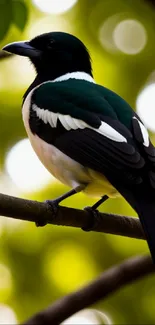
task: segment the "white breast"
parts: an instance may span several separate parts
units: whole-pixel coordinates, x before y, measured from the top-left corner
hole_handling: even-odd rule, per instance
[[[29,125],[29,121],[30,103],[32,94],[34,90],[34,88],[27,96],[23,105],[22,112],[23,120],[26,131],[32,146],[37,155],[44,166],[48,169],[51,174],[63,183],[69,185],[67,186],[75,187],[79,185],[84,182],[89,182],[90,178],[85,168],[75,161],[64,154],[54,146],[47,143],[43,140],[39,138],[36,134],[34,135],[31,131]]]
[[[34,88],[28,95],[25,100],[23,105],[22,112],[23,120],[26,131],[32,146],[37,155],[44,166],[48,169],[51,174],[63,183],[69,186],[74,188],[80,185],[84,184],[88,184],[85,189],[84,192],[89,195],[96,196],[101,196],[106,194],[110,197],[115,197],[117,194],[116,190],[112,187],[104,176],[99,173],[95,172],[92,170],[85,168],[77,162],[70,158],[64,154],[54,146],[47,143],[43,140],[39,138],[35,133],[35,135],[31,132],[29,124],[29,118],[31,97],[34,90]]]

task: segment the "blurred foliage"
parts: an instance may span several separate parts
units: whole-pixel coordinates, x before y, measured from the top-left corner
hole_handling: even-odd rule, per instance
[[[0,303],[9,305],[16,313],[19,321],[23,321],[35,312],[40,310],[60,297],[90,281],[110,266],[121,261],[130,256],[148,252],[147,244],[143,241],[96,233],[85,233],[81,230],[64,227],[48,226],[44,228],[37,228],[31,223],[12,220],[0,217]],[[55,29],[73,33],[84,41],[92,54],[93,68],[95,77],[98,82],[114,90],[123,97],[135,108],[135,103],[138,93],[145,84],[149,75],[155,70],[155,44],[154,40],[155,22],[155,8],[146,1],[138,0],[134,1],[130,0],[79,0],[71,10],[59,16],[44,14],[35,7],[30,0],[0,0],[0,33],[1,47],[6,43],[18,40],[26,39],[39,33]],[[10,57],[0,62],[0,174],[8,177],[5,168],[5,162],[6,154],[15,143],[26,136],[22,121],[20,109],[24,92],[32,80],[34,74],[31,66],[26,65],[26,59]],[[155,298],[155,278],[151,276],[126,287],[109,297],[106,301],[96,304],[95,308],[106,312],[115,324],[155,324],[154,304]],[[124,17],[138,20],[146,27],[148,38],[147,45],[138,55],[126,55],[120,52],[114,53],[109,51],[101,45],[98,36],[101,25],[111,16],[117,14],[125,15]],[[39,192],[29,194],[16,192],[15,186],[1,187],[1,191],[39,200],[53,198],[65,192],[68,188],[58,183],[54,183]],[[102,211],[131,215],[136,215],[122,198],[107,201],[101,208]],[[74,197],[66,200],[63,204],[69,206],[80,208],[94,203],[95,199],[87,198],[82,193]],[[155,143],[155,135],[151,134],[152,139]]]
[[[0,40],[2,40],[6,35],[9,29],[11,24],[15,24],[21,31],[23,30],[25,26],[27,21],[28,13],[27,7],[24,1],[20,0],[1,0],[0,3]]]

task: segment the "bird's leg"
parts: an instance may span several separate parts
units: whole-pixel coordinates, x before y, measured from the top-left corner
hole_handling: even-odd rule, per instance
[[[89,225],[86,226],[82,228],[85,231],[90,231],[94,229],[98,223],[99,221],[99,211],[97,210],[96,209],[109,198],[107,195],[105,195],[91,207],[85,207],[84,210],[86,210],[90,215],[90,220]]]
[[[96,202],[92,207],[89,208],[94,211],[95,210],[103,203],[109,198],[107,195],[104,195],[101,199]],[[86,207],[86,209],[88,208],[90,207]]]
[[[80,185],[75,188],[62,195],[57,198],[53,200],[46,200],[46,203],[50,206],[53,211],[53,215],[54,214],[56,215],[58,208],[59,203],[65,199],[72,196],[81,191],[85,188],[85,185]]]
[[[81,191],[85,188],[85,185],[80,185],[75,188],[62,195],[55,199],[51,200],[47,200],[45,201],[49,206],[52,211],[53,217],[55,217],[57,213],[58,209],[59,203],[65,199],[72,196],[77,193]],[[43,226],[47,224],[46,220],[42,219],[44,220],[40,220],[36,222],[36,226],[39,227]]]

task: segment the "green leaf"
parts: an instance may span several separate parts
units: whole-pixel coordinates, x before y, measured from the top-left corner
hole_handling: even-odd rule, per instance
[[[24,28],[26,24],[28,17],[28,10],[26,4],[21,0],[15,0],[11,3],[13,3],[13,21],[16,26],[22,31]]]
[[[4,38],[8,31],[12,21],[12,2],[9,0],[0,0],[0,40],[2,40]]]

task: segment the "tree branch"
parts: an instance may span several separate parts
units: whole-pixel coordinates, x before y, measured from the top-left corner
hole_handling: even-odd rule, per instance
[[[155,6],[155,0],[144,0],[153,6]]]
[[[60,299],[43,311],[39,312],[30,319],[22,325],[43,325],[41,324],[52,325],[50,324],[58,325],[66,319],[77,312],[95,303],[101,299],[108,297],[112,293],[121,288],[121,287],[133,282],[142,277],[152,273],[155,271],[155,264],[154,266],[150,257],[146,256],[147,257],[141,257],[131,258],[120,264],[111,268],[106,271],[99,277],[88,285],[79,290],[68,295]]]
[[[81,228],[89,226],[90,222],[90,216],[88,212],[81,210],[70,208],[60,206],[57,213],[56,217],[53,217],[53,213],[48,204],[44,202],[40,202],[18,198],[2,194],[0,194],[0,215],[17,219],[25,220],[38,223],[47,223],[55,225],[68,226],[74,227]],[[145,236],[138,218],[128,217],[118,215],[103,213],[99,213],[99,219],[93,231],[100,232],[130,237],[140,239],[145,239]]]

